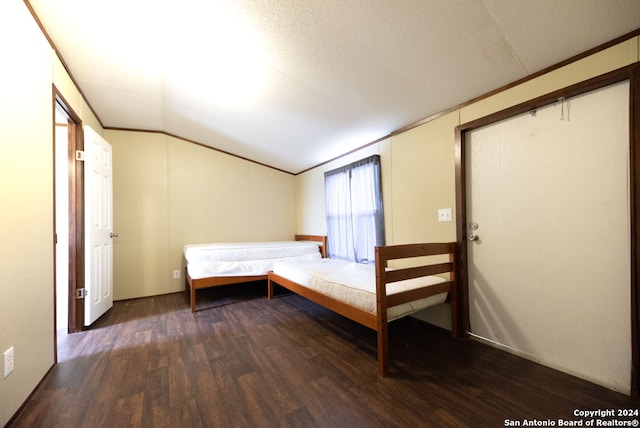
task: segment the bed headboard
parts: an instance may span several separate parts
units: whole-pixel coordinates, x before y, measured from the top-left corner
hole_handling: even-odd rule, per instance
[[[309,241],[320,242],[320,251],[322,255],[323,259],[327,257],[326,250],[327,247],[326,242],[326,236],[314,235],[300,235],[296,234],[295,236],[295,240],[298,241]]]

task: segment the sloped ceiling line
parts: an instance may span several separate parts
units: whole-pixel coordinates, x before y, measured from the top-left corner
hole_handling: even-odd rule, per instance
[[[24,0],[88,104],[104,128],[118,129],[155,130],[295,174],[370,144],[416,123],[514,82],[640,28],[640,1],[565,0],[561,2],[531,2],[527,0],[392,0],[375,4],[365,0],[315,0],[255,2],[248,0],[101,0]]]

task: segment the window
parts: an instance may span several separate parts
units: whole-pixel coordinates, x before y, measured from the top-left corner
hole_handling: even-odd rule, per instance
[[[375,155],[325,173],[325,201],[327,225],[328,257],[373,264],[375,260],[375,246],[384,244],[384,222],[382,200],[380,164],[380,155]]]

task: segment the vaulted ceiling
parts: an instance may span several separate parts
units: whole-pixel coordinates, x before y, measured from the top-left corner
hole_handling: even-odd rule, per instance
[[[28,0],[94,112],[105,127],[161,131],[292,173],[298,172],[365,145],[403,127],[481,95],[640,28],[640,0],[262,0]]]

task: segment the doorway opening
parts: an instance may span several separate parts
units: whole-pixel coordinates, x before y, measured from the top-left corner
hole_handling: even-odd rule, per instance
[[[55,214],[56,222],[55,226],[56,234],[56,332],[59,338],[68,333],[69,325],[69,210],[69,187],[68,146],[69,118],[56,102],[54,135],[55,147]]]
[[[76,290],[84,287],[84,281],[83,184],[83,164],[76,161],[76,150],[83,150],[83,130],[79,116],[73,111],[54,86],[54,176],[55,260],[55,300],[54,325],[56,362],[65,357],[61,354],[59,345],[69,334],[84,330],[84,298],[76,298]]]

